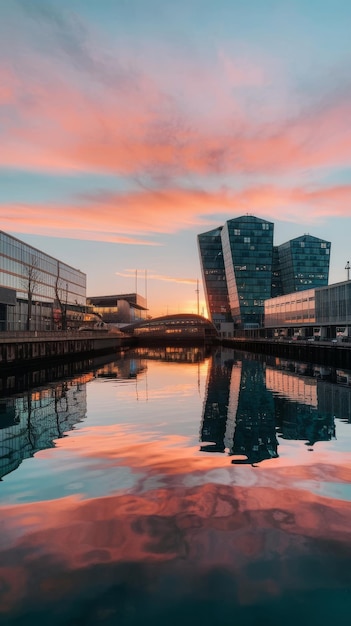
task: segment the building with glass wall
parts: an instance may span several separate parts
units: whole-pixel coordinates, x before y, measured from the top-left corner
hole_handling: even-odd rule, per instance
[[[342,339],[351,338],[351,280],[318,288],[296,292],[266,300],[264,309],[265,329],[272,329],[274,335],[283,337],[296,336],[303,338],[311,337],[317,339],[338,338]]]
[[[236,326],[248,328],[261,326],[264,309],[264,301],[271,296],[272,268],[273,242],[273,223],[251,216],[247,215],[227,221],[223,227],[221,234],[225,271],[227,282],[232,320]]]
[[[0,330],[4,331],[25,330],[48,330],[63,329],[80,325],[84,317],[86,309],[86,275],[82,272],[51,256],[5,233],[0,230]]]
[[[207,309],[213,322],[218,325],[225,322],[231,321],[231,317],[226,276],[223,254],[221,234],[222,226],[208,232],[198,235],[198,248],[201,260],[202,277],[205,288],[205,294]]]
[[[266,300],[264,306],[265,328],[278,327],[276,328],[291,327],[312,324],[316,323],[315,289],[311,289],[301,292],[296,292]]]
[[[198,246],[202,271],[204,288],[209,317],[220,331],[223,326],[224,319],[232,322],[233,328],[246,329],[262,327],[264,323],[265,301],[271,298],[294,292],[298,292],[328,284],[330,252],[331,243],[309,235],[304,235],[279,246],[273,246],[274,223],[250,215],[246,215],[226,221],[224,225],[206,233],[198,235]]]
[[[275,264],[272,269],[280,279],[279,289],[277,295],[282,295],[315,287],[324,286],[328,284],[330,254],[331,243],[324,240],[308,235],[303,235],[287,242],[281,245],[276,247]]]
[[[147,303],[145,298],[136,293],[125,294],[98,296],[87,297],[87,302],[91,307],[93,312],[97,314],[105,322],[110,324],[121,325],[129,324],[145,320],[147,315]]]

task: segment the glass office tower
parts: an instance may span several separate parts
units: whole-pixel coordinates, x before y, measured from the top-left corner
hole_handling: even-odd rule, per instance
[[[208,313],[212,322],[216,325],[226,321],[231,321],[227,283],[224,265],[221,236],[222,226],[208,232],[198,235],[197,239],[199,252],[201,261],[202,275]]]
[[[203,281],[209,314],[213,323],[217,325],[224,321],[220,311],[226,311],[226,321],[231,321],[236,328],[245,329],[255,328],[263,326],[264,314],[264,302],[269,299],[300,291],[328,286],[330,252],[331,246],[330,242],[308,235],[298,237],[279,246],[273,246],[274,223],[249,215],[228,220],[223,226],[198,236],[199,250],[203,276]]]
[[[63,321],[78,319],[81,313],[85,311],[86,301],[86,275],[80,271],[1,231],[0,232],[0,330],[50,330],[59,328]]]
[[[227,221],[223,227],[221,235],[225,272],[227,280],[231,314],[235,326],[242,328],[254,328],[262,325],[264,310],[264,301],[271,297],[272,275],[273,237],[274,224],[269,221],[247,215]]]
[[[277,258],[281,282],[281,292],[271,295],[283,295],[307,289],[320,287],[328,285],[330,254],[330,242],[308,235],[303,235],[287,242],[277,247]]]

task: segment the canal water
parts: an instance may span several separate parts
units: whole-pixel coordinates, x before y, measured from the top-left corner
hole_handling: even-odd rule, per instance
[[[62,380],[46,382],[43,373],[38,373],[39,386],[19,391],[13,378],[0,391],[0,624],[13,626],[168,625],[279,625],[347,623],[351,612],[351,372],[221,349],[209,354],[198,348],[170,348],[122,354],[114,361],[96,363]]]

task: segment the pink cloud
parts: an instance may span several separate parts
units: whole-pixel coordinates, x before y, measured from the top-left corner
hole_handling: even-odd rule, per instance
[[[8,104],[16,101],[16,96],[18,89],[18,81],[17,77],[14,72],[7,67],[3,64],[0,64],[0,106],[8,105]]]
[[[224,76],[231,86],[240,87],[254,86],[259,87],[266,85],[269,79],[266,67],[262,62],[259,64],[254,62],[247,58],[236,58],[232,55],[223,47],[218,50],[217,57],[218,55],[219,64],[223,69]]]
[[[228,219],[247,212],[269,219],[283,219],[287,221],[313,222],[332,216],[349,217],[349,207],[351,203],[351,186],[336,186],[323,189],[295,188],[287,188],[270,185],[263,185],[232,192],[224,189],[213,193],[173,188],[160,190],[124,193],[98,193],[81,195],[73,204],[7,204],[0,206],[2,227],[6,230],[44,235],[50,235],[91,240],[116,242],[128,244],[159,245],[154,236],[164,233],[174,233],[184,229],[194,228],[209,229],[217,225],[215,218],[216,213],[226,214]]]
[[[153,280],[157,281],[173,283],[182,284],[190,284],[192,285],[197,283],[196,279],[189,278],[183,277],[177,277],[160,274],[152,273],[149,272],[147,276],[148,280]],[[115,275],[126,278],[132,278],[135,274],[135,270],[129,269],[122,272],[116,272]]]
[[[65,68],[62,58],[47,59],[30,52],[23,65],[3,65],[0,73],[4,78],[0,95],[0,102],[11,102],[11,118],[5,126],[0,157],[1,166],[60,172],[93,171],[127,174],[144,173],[154,175],[164,172],[171,176],[190,174],[274,173],[349,164],[351,156],[351,132],[346,122],[351,113],[351,102],[347,94],[329,99],[323,107],[310,105],[296,114],[296,96],[283,94],[284,108],[276,109],[273,123],[271,100],[281,100],[278,84],[271,88],[268,99],[264,91],[278,72],[265,61],[261,64],[245,57],[231,56],[224,49],[219,51],[216,63],[200,66],[198,60],[191,61],[181,55],[170,62],[167,75],[162,63],[158,74],[147,62],[136,69],[133,62],[129,72],[118,69],[113,75],[111,67],[89,60],[89,70],[94,69],[87,82],[87,60],[82,67],[82,59],[77,53],[81,66]],[[253,88],[255,96],[255,115],[249,105]]]

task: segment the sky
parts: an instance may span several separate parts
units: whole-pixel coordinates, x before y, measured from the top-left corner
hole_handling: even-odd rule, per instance
[[[93,0],[0,0],[0,229],[87,273],[87,296],[137,292],[146,297],[150,316],[181,312],[206,313],[196,235],[222,225],[226,220],[248,214],[273,221],[275,246],[306,233],[332,242],[329,283],[347,280],[346,264],[351,258],[351,2],[345,0]]]

